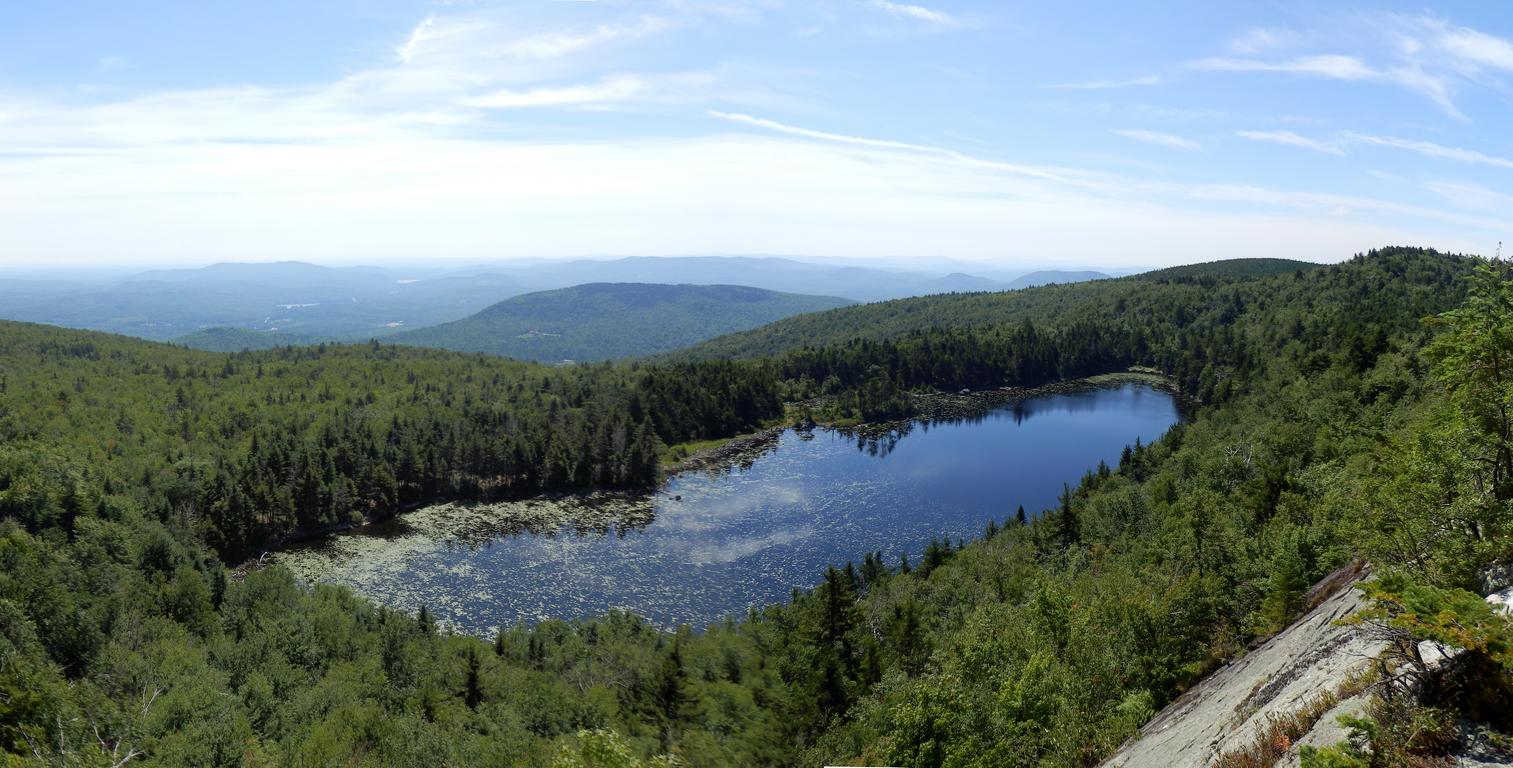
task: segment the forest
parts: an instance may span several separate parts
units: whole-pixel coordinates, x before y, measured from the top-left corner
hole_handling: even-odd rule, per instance
[[[217,354],[87,332],[0,323],[0,745],[7,765],[281,765],[790,766],[848,763],[920,766],[1093,765],[1198,678],[1294,619],[1312,582],[1356,559],[1384,565],[1369,587],[1382,626],[1467,649],[1466,682],[1376,710],[1369,753],[1347,745],[1310,755],[1311,765],[1418,765],[1444,746],[1424,724],[1469,717],[1509,728],[1513,632],[1474,595],[1481,568],[1513,554],[1513,382],[1513,278],[1505,262],[1389,247],[1326,268],[1191,271],[996,294],[957,294],[874,304],[811,315],[651,361],[559,367],[375,343]],[[508,629],[489,639],[450,633],[427,613],[401,615],[331,586],[301,584],[281,568],[231,569],[284,539],[437,499],[484,499],[590,487],[645,487],[657,482],[666,446],[736,434],[797,417],[791,404],[822,398],[825,418],[888,419],[913,413],[912,392],[1046,383],[1135,366],[1159,368],[1202,405],[1188,424],[1069,485],[1057,507],[1021,519],[1008,509],[973,542],[937,542],[913,563],[869,556],[816,575],[816,588],[711,626],[661,632],[630,613]]]
[[[498,303],[465,318],[435,326],[404,331],[385,338],[386,342],[472,352],[551,363],[567,360],[589,362],[643,356],[677,349],[734,331],[749,329],[789,316],[835,308],[852,302],[840,298],[776,292],[736,285],[671,285],[636,283],[593,283],[517,296]]]

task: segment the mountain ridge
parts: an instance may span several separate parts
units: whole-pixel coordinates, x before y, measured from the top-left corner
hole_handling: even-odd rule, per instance
[[[499,302],[459,321],[398,333],[386,338],[388,342],[491,354],[543,362],[600,360],[647,355],[673,350],[728,332],[755,327],[792,315],[850,305],[849,299],[778,292],[747,286],[600,282],[520,295]]]

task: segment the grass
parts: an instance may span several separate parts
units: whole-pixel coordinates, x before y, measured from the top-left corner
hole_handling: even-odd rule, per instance
[[[719,448],[742,436],[733,436],[731,437],[691,441],[668,446],[662,451],[661,462],[664,469],[669,469],[687,457],[701,451],[711,450]]]

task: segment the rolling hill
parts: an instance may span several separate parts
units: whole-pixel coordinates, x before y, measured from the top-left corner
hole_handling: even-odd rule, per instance
[[[1004,288],[1011,290],[1054,284],[1062,284],[1107,279],[1112,276],[1101,272],[1086,270],[1071,271],[1063,270],[1042,270],[1023,275],[1009,282]]]
[[[1149,279],[1171,279],[1262,278],[1316,268],[1322,265],[1317,263],[1281,258],[1243,258],[1184,265],[1142,273],[1138,276]]]
[[[125,276],[92,276],[87,281],[59,272],[51,280],[0,276],[0,318],[124,334],[159,341],[177,341],[209,349],[234,349],[220,332],[201,337],[198,332],[221,328],[277,335],[275,340],[252,335],[232,340],[235,344],[262,347],[302,343],[310,339],[358,341],[459,320],[509,297],[591,283],[687,283],[705,285],[743,285],[774,291],[805,294],[823,293],[855,301],[873,301],[941,293],[1002,290],[1052,282],[1065,283],[1101,276],[1093,272],[967,273],[960,270],[990,266],[935,262],[901,269],[774,257],[680,256],[556,261],[517,261],[465,266],[331,267],[295,261],[215,264],[198,268],[158,269]]]
[[[724,359],[753,358],[782,354],[802,347],[840,344],[856,339],[876,341],[938,328],[1014,323],[1036,317],[1057,317],[1064,321],[1104,322],[1117,319],[1128,302],[1142,300],[1168,283],[1203,285],[1289,275],[1321,265],[1281,259],[1235,259],[1137,274],[1122,278],[1058,282],[1024,290],[958,293],[913,297],[861,305],[784,319],[770,324],[706,341],[669,355],[679,359]]]
[[[200,350],[222,352],[236,352],[244,350],[260,350],[286,346],[307,346],[329,340],[319,336],[229,327],[212,327],[174,338],[172,342]]]
[[[727,333],[751,328],[794,315],[850,305],[847,299],[785,293],[734,285],[670,285],[631,283],[594,283],[513,297],[459,321],[397,334],[388,338],[395,343],[483,353],[547,362],[567,360],[592,361],[653,354],[676,349]]]

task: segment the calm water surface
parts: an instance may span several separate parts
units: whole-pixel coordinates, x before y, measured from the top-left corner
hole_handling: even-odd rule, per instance
[[[698,627],[754,606],[787,599],[792,589],[815,586],[826,565],[859,561],[866,552],[882,551],[890,564],[906,553],[914,562],[932,537],[969,538],[979,535],[990,518],[1003,522],[1022,504],[1030,515],[1054,505],[1063,482],[1075,483],[1101,460],[1115,466],[1124,445],[1155,440],[1180,419],[1173,397],[1143,385],[1131,385],[1037,398],[965,421],[916,423],[883,439],[864,439],[833,431],[785,432],[773,447],[744,466],[718,472],[677,475],[650,499],[651,521],[644,500],[636,523],[612,525],[608,532],[562,529],[553,534],[497,533],[417,541],[414,535],[389,559],[345,553],[331,544],[294,553],[307,577],[348,585],[377,600],[412,611],[422,604],[458,629],[480,633],[521,622],[589,617],[617,608],[636,611],[664,628],[686,622]]]

